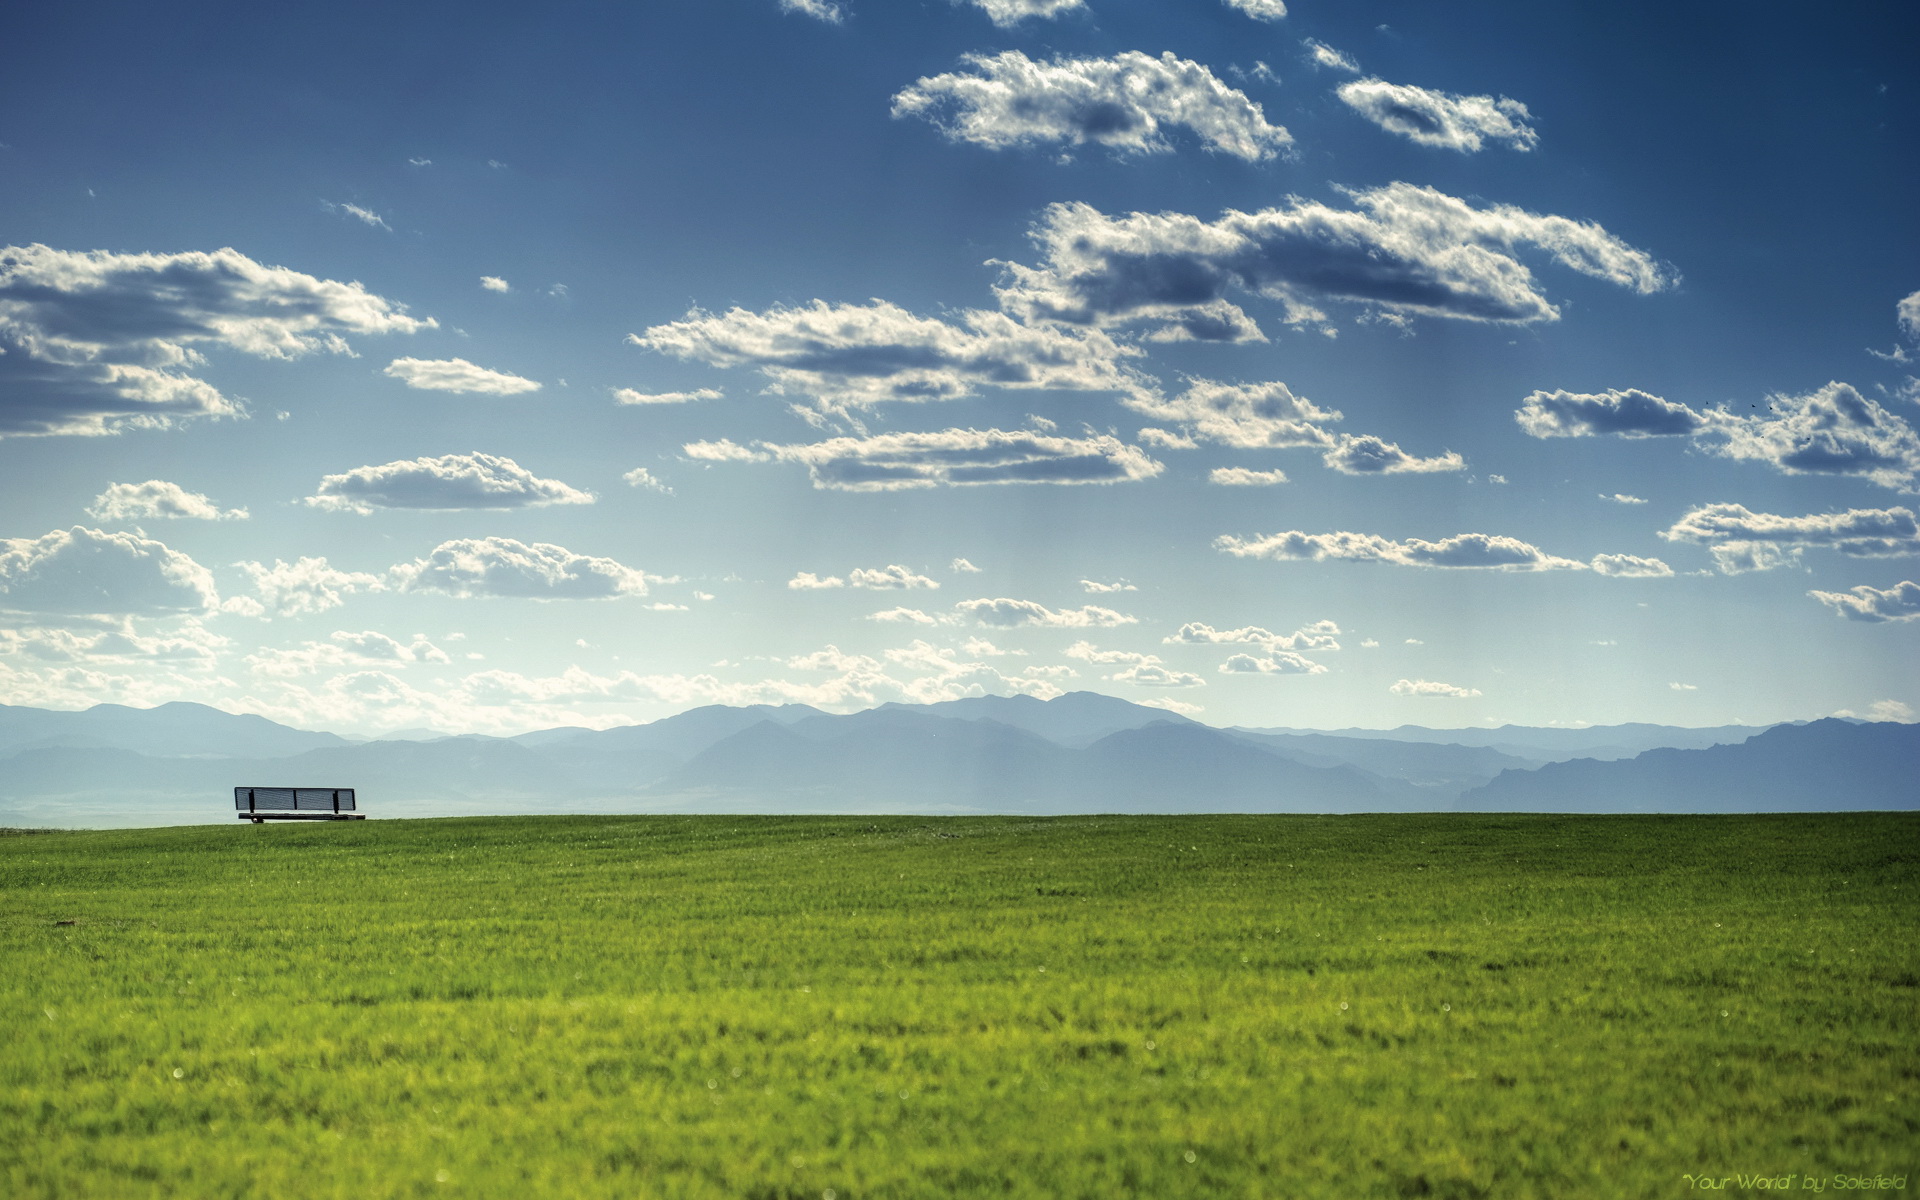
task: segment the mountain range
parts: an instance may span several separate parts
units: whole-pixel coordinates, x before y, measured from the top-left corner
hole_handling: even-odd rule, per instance
[[[1003,812],[1724,811],[1919,807],[1920,726],[1825,720],[1802,724],[1694,729],[1641,724],[1575,729],[1548,728],[1344,730],[1221,728],[1093,692],[1053,698],[987,697],[832,714],[804,705],[696,708],[652,723],[599,730],[559,727],[506,738],[413,731],[363,743],[184,702],[143,709],[104,704],[77,713],[0,705],[0,826],[143,825],[228,820],[233,786],[354,786],[373,817],[519,812]]]

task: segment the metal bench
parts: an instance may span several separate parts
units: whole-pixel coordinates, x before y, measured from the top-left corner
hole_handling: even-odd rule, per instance
[[[356,809],[354,788],[234,787],[235,805],[239,819],[260,823],[268,819],[291,820],[349,820],[366,819]]]

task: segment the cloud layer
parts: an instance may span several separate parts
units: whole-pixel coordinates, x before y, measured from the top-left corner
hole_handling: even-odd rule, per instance
[[[317,508],[366,514],[380,508],[452,510],[471,509],[509,509],[559,504],[590,504],[595,497],[556,480],[538,478],[510,458],[475,452],[397,461],[323,477],[316,492],[305,503]]]
[[[76,526],[30,539],[0,539],[0,611],[59,616],[158,616],[212,612],[220,602],[211,573],[189,556],[156,541],[128,533],[112,533]]]
[[[1229,211],[1212,223],[1181,213],[1134,213],[1111,218],[1083,202],[1050,206],[1031,235],[1044,256],[1040,267],[1003,263],[1007,278],[997,290],[1004,309],[1028,321],[1097,326],[1143,322],[1157,323],[1162,334],[1208,340],[1248,340],[1257,334],[1250,319],[1227,299],[1236,292],[1271,297],[1286,305],[1290,322],[1325,322],[1317,304],[1339,300],[1389,313],[1508,323],[1551,321],[1560,317],[1516,254],[1532,250],[1567,268],[1646,294],[1671,286],[1673,276],[1650,256],[1592,224],[1507,206],[1480,208],[1433,189],[1400,183],[1350,194],[1355,207],[1347,210],[1305,200],[1253,213]]]
[[[108,434],[130,427],[163,427],[187,418],[237,415],[240,406],[190,371],[206,362],[204,350],[218,347],[262,358],[291,359],[314,351],[347,352],[346,334],[412,333],[436,323],[407,316],[403,307],[367,291],[359,283],[343,283],[261,264],[234,250],[161,254],[61,251],[39,244],[0,248],[0,435]]]
[[[150,480],[139,484],[113,483],[86,508],[87,514],[98,520],[120,522],[150,519],[188,519],[211,520],[247,519],[249,513],[244,509],[221,510],[208,496],[188,491],[174,482]]]
[[[526,544],[508,537],[455,539],[440,544],[425,557],[393,568],[391,574],[398,591],[436,591],[459,597],[510,597],[546,600],[577,599],[608,599],[648,594],[645,573],[610,559],[579,554],[549,543]]]
[[[658,352],[719,367],[753,366],[769,379],[774,393],[809,396],[829,408],[864,406],[881,402],[942,400],[971,395],[981,388],[1129,391],[1142,383],[1120,360],[1139,351],[1118,345],[1099,332],[1026,327],[999,313],[976,310],[962,312],[960,324],[918,316],[883,300],[864,305],[832,304],[817,299],[807,306],[754,313],[736,307],[719,316],[695,310],[681,321],[655,326],[629,340]]]
[[[1809,595],[1834,608],[1838,614],[1852,620],[1871,623],[1920,619],[1920,583],[1908,580],[1884,590],[1862,585],[1841,593],[1812,590]]]
[[[926,487],[1021,483],[1082,484],[1133,481],[1157,476],[1164,467],[1138,449],[1108,435],[1077,439],[1025,431],[954,429],[944,431],[833,438],[822,442],[785,445],[758,443],[750,449],[727,441],[686,444],[682,451],[691,459],[709,461],[781,461],[806,464],[816,489],[853,491],[884,491]]]
[[[1502,142],[1515,150],[1528,151],[1537,143],[1537,134],[1527,123],[1532,117],[1524,104],[1504,97],[1465,96],[1370,78],[1348,82],[1336,90],[1339,98],[1360,114],[1387,131],[1404,136],[1419,144],[1470,153],[1479,151],[1487,140]]]
[[[1736,574],[1793,564],[1805,547],[1827,547],[1852,557],[1887,557],[1920,554],[1920,526],[1913,511],[1903,507],[1887,509],[1858,509],[1797,517],[1752,512],[1740,504],[1720,503],[1696,507],[1660,535],[1665,540],[1706,545],[1722,573]]]
[[[382,374],[400,380],[412,389],[497,395],[508,395],[538,391],[543,386],[538,382],[517,376],[480,367],[464,359],[432,360],[403,358],[392,361]]]
[[[922,78],[893,97],[893,116],[923,116],[951,138],[998,149],[1049,144],[1081,145],[1091,142],[1135,154],[1166,153],[1173,148],[1165,133],[1176,126],[1186,128],[1206,149],[1257,162],[1287,149],[1293,141],[1285,129],[1268,123],[1260,106],[1240,91],[1227,86],[1204,66],[1166,52],[1157,58],[1133,50],[1108,58],[1033,60],[1015,49],[994,55],[974,54],[962,59],[970,71]]]

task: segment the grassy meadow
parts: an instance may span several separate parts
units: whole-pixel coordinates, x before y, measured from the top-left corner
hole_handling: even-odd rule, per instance
[[[1749,817],[1299,816],[1056,818],[548,817],[180,828],[0,835],[0,1193],[10,1197],[951,1197],[1676,1197],[1730,1176],[1920,1176],[1920,815],[1884,814]]]

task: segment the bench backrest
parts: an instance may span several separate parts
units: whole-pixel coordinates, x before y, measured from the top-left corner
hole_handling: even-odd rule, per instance
[[[237,811],[286,812],[333,811],[346,812],[355,810],[355,794],[352,788],[274,787],[235,787],[235,806]]]

